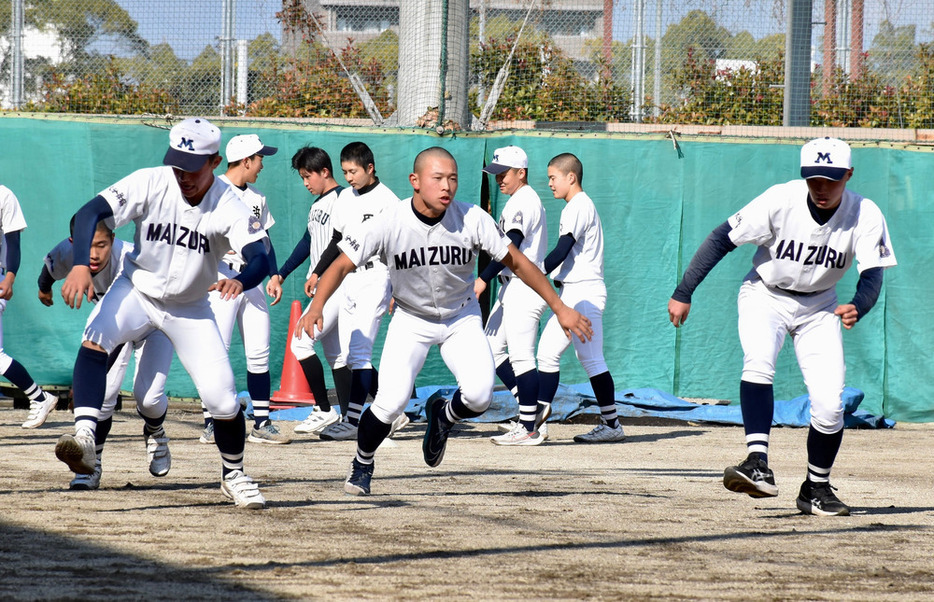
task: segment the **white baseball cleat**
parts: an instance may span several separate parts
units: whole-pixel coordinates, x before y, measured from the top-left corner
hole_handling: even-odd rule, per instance
[[[30,410],[26,420],[22,425],[22,428],[30,429],[39,427],[45,422],[49,414],[56,406],[58,401],[58,397],[47,392],[43,392],[43,396],[36,400],[30,402]]]
[[[260,509],[264,508],[266,503],[264,498],[260,492],[257,484],[240,470],[233,470],[221,481],[221,490],[225,496],[231,499],[238,507],[250,509]]]
[[[149,463],[149,471],[153,476],[160,477],[167,475],[171,466],[171,454],[168,445],[169,438],[166,435],[164,429],[160,427],[160,429],[154,433],[147,436],[144,435],[147,447],[147,456]]]
[[[56,457],[68,465],[73,473],[93,475],[97,461],[95,441],[92,435],[80,431],[77,435],[62,435],[57,442],[55,449]]]
[[[299,424],[294,428],[294,432],[300,434],[316,434],[332,424],[336,423],[340,420],[340,416],[336,410],[332,408],[328,411],[322,411],[315,407],[306,419]]]
[[[97,459],[93,474],[76,474],[74,478],[69,485],[69,489],[74,490],[94,490],[99,489],[102,472],[101,460]]]

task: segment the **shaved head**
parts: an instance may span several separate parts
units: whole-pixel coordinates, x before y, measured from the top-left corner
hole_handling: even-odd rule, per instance
[[[450,160],[456,162],[452,154],[443,148],[435,146],[426,149],[422,151],[416,156],[413,167],[413,172],[418,173],[423,169],[425,164],[429,158],[441,158]]]
[[[577,179],[577,183],[582,185],[583,175],[583,168],[579,159],[574,155],[570,153],[564,153],[555,157],[548,162],[548,167],[554,167],[564,174],[574,173]]]

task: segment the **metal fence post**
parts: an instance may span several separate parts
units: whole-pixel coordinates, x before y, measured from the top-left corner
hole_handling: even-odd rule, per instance
[[[810,51],[812,27],[812,0],[791,0],[787,20],[786,52],[783,109],[783,126],[788,127],[807,127],[810,123]]]
[[[11,104],[14,109],[18,109],[24,104],[24,87],[23,83],[24,75],[23,49],[22,45],[24,24],[24,0],[12,0],[12,30],[11,34],[12,40],[11,89]]]

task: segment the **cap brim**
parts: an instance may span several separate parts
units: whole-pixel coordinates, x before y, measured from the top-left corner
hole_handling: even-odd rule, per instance
[[[256,154],[265,156],[269,156],[273,155],[277,153],[278,149],[277,147],[263,146]]]
[[[819,166],[808,166],[806,167],[801,167],[801,177],[805,179],[820,178],[836,181],[843,179],[850,170],[846,168]]]
[[[166,153],[163,160],[163,164],[174,167],[186,172],[197,172],[203,167],[211,155],[199,155],[183,152],[173,148],[169,148]]]
[[[508,166],[495,163],[492,163],[484,167],[482,171],[493,175],[497,175],[506,171],[511,168]]]

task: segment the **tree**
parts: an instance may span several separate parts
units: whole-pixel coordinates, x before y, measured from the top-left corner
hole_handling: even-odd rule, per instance
[[[879,30],[873,40],[872,45],[868,53],[870,68],[881,76],[883,83],[890,85],[896,85],[903,80],[917,64],[916,47],[916,26],[912,24],[898,27],[884,20],[880,25]]]

